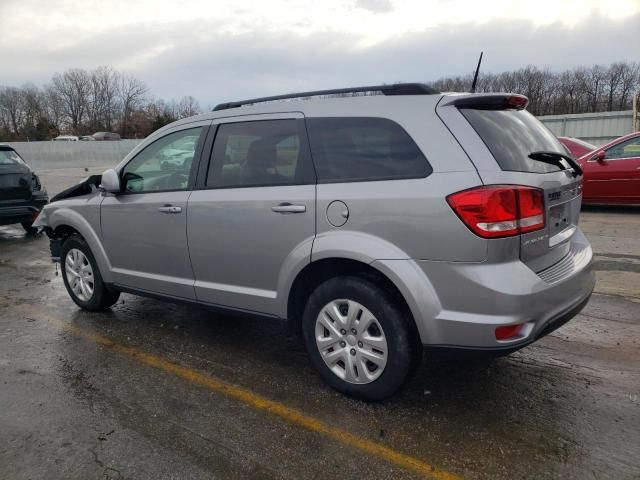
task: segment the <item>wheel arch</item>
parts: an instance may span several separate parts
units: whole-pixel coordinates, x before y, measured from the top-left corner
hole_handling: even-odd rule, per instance
[[[88,221],[81,215],[73,210],[65,208],[60,208],[51,213],[47,219],[47,225],[48,231],[53,238],[65,239],[72,235],[79,235],[88,245],[95,259],[104,283],[112,283],[111,266],[98,234]]]
[[[302,314],[307,300],[315,288],[324,281],[340,276],[355,276],[371,281],[390,293],[399,306],[410,316],[409,326],[414,334],[414,338],[420,340],[420,333],[416,320],[415,313],[407,301],[400,288],[382,271],[371,264],[350,258],[342,257],[332,257],[314,261],[308,264],[299,272],[294,280],[288,293],[285,316],[291,329],[298,334],[301,330]]]

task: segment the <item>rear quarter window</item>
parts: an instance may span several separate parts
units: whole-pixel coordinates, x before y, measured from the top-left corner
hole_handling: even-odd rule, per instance
[[[392,120],[381,118],[357,117],[338,117],[334,118],[307,118],[307,125],[311,149],[319,183],[355,181],[366,181],[423,178],[431,173],[432,169],[427,160],[415,143],[405,130]]]
[[[461,108],[460,111],[485,143],[502,170],[509,171],[540,173],[556,172],[562,169],[558,166],[530,159],[528,155],[535,151],[551,151],[565,153],[566,150],[553,133],[531,114],[525,110],[492,110]]]

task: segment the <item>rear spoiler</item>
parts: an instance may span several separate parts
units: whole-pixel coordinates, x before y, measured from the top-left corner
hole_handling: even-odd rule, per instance
[[[452,105],[458,108],[463,108],[487,110],[501,110],[510,109],[521,110],[526,108],[529,102],[527,97],[523,95],[506,93],[504,94],[478,94],[470,95],[452,96],[450,101],[445,101],[442,105]]]

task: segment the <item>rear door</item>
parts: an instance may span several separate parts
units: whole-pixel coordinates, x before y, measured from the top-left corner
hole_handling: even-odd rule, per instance
[[[529,154],[538,151],[565,152],[564,148],[552,132],[522,107],[524,97],[495,94],[455,97],[445,97],[437,112],[450,127],[475,165],[484,184],[499,184],[522,185],[540,188],[543,192],[545,201],[545,228],[520,236],[519,257],[535,271],[540,271],[554,264],[569,252],[570,241],[578,226],[581,205],[582,177],[576,174],[563,159],[558,166],[530,159]]]
[[[275,315],[279,314],[277,293],[279,281],[289,266],[310,260],[312,243],[315,236],[315,175],[310,157],[302,113],[244,116],[214,120],[217,129],[209,165],[199,176],[199,187],[190,197],[188,207],[188,233],[190,252],[195,279],[195,293],[199,301],[240,309]]]

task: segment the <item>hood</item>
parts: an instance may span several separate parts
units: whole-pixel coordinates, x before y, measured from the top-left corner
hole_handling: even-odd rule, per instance
[[[68,198],[86,195],[96,191],[100,184],[102,175],[91,175],[79,183],[68,188],[59,193],[49,200],[51,203]]]

